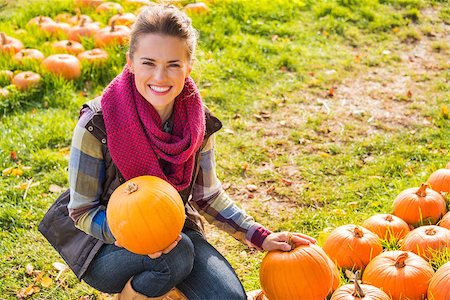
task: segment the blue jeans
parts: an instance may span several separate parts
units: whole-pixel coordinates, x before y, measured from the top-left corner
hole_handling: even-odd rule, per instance
[[[243,286],[228,261],[211,245],[205,240],[201,234],[193,230],[186,230],[178,244],[173,250],[156,259],[152,259],[145,255],[138,255],[111,244],[104,244],[90,265],[83,279],[88,284],[98,290],[108,293],[119,293],[123,288],[128,280],[133,277],[131,284],[136,291],[149,297],[156,297],[166,294],[171,288],[176,287],[180,290],[190,299],[210,299],[214,300],[223,299],[247,299]]]

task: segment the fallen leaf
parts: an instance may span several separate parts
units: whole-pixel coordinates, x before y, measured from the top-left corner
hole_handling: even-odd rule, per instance
[[[286,178],[280,178],[280,181],[286,185],[287,185],[289,186],[293,184],[293,181]]]
[[[41,281],[40,284],[41,282],[42,287],[47,288],[51,286],[52,286],[53,282],[53,280],[48,276],[44,276]]]
[[[17,153],[16,151],[11,151],[10,154],[10,159],[15,162],[17,162],[18,158]]]
[[[22,288],[18,294],[16,295],[21,299],[25,298],[31,295],[40,291],[39,287],[35,286],[32,284],[25,288]]]
[[[329,158],[331,155],[328,153],[324,152],[320,152],[319,155],[323,158]]]
[[[345,215],[347,214],[345,210],[341,209],[333,209],[332,212],[333,214],[338,215]]]
[[[408,98],[412,98],[412,92],[409,90],[408,89],[407,96]]]
[[[67,265],[66,265],[63,263],[58,262],[54,262],[52,265],[56,270],[61,271],[65,271],[67,269]]]
[[[27,275],[32,275],[34,270],[34,268],[32,264],[27,264],[25,268],[25,271]]]
[[[271,193],[275,190],[275,186],[272,185],[265,191],[270,194]]]
[[[65,189],[62,187],[55,184],[51,184],[49,187],[49,191],[53,193],[60,193],[64,191]]]
[[[246,184],[246,189],[251,192],[253,192],[257,190],[258,188],[256,185],[252,184],[248,184],[247,186]]]
[[[328,97],[334,97],[335,91],[334,87],[331,87],[328,92]]]
[[[229,129],[224,129],[224,132],[229,134],[234,135],[235,133],[233,130]]]

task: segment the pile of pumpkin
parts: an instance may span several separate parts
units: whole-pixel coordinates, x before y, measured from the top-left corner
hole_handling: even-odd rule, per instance
[[[268,253],[263,259],[260,270],[260,280],[262,291],[256,299],[267,298],[271,300],[282,299],[324,299],[328,297],[332,300],[355,299],[366,299],[393,300],[408,299],[450,300],[450,262],[445,263],[435,272],[429,261],[440,254],[446,258],[450,252],[450,212],[447,212],[446,196],[450,191],[450,162],[445,169],[439,169],[430,176],[427,183],[415,188],[410,188],[403,191],[393,200],[393,214],[376,214],[365,220],[361,226],[349,224],[334,228],[326,238],[321,248],[317,245],[299,246],[288,252],[276,251]],[[353,283],[340,286],[341,270],[347,274],[362,273],[362,285],[358,280],[358,276],[352,279]],[[384,250],[382,240],[397,244],[400,250]]]
[[[0,33],[0,55],[5,55],[21,68],[40,63],[41,70],[61,77],[67,80],[74,80],[81,77],[82,62],[95,66],[99,66],[109,59],[107,48],[116,45],[124,45],[128,42],[132,26],[138,14],[149,5],[153,5],[156,3],[146,0],[125,0],[126,7],[136,9],[134,13],[124,11],[123,6],[116,2],[107,2],[103,0],[75,0],[76,16],[65,13],[58,15],[53,19],[47,16],[38,16],[31,19],[26,26],[30,29],[36,29],[50,39],[56,39],[51,45],[53,54],[46,57],[39,49],[25,48],[23,43],[18,39],[3,32]],[[9,70],[0,70],[0,80],[9,82],[18,89],[22,91],[37,87],[41,81],[41,74],[28,70],[13,72]],[[89,15],[81,14],[81,9],[89,11],[95,10],[96,15],[110,17],[107,26],[101,28],[100,22],[94,22]],[[185,11],[189,13],[200,13],[208,11],[208,7],[200,2],[184,6]],[[95,48],[86,51],[82,42],[86,39],[93,39]],[[11,89],[0,87],[0,97],[7,97],[10,93]]]

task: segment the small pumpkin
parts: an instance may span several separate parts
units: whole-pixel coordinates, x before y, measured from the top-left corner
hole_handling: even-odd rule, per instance
[[[95,49],[88,50],[78,54],[78,59],[83,62],[84,61],[91,64],[98,65],[102,64],[108,60],[109,56],[108,54],[105,50],[97,48],[93,48]]]
[[[450,212],[447,212],[440,221],[439,224],[439,226],[446,228],[450,230]]]
[[[125,4],[127,8],[128,7],[133,10],[143,7],[149,6],[151,5],[155,5],[155,2],[154,2],[147,0],[125,0]]]
[[[322,248],[314,244],[308,245],[301,245],[288,252],[277,250],[268,252],[262,261],[260,269],[260,283],[263,290],[268,299],[274,300],[281,299],[323,299],[329,294],[333,287],[335,278],[335,272],[332,268],[336,269]]]
[[[13,55],[20,51],[20,50],[24,48],[24,47],[23,43],[19,40],[15,38],[9,36],[2,32],[0,34],[0,52],[12,54]]]
[[[54,54],[56,55],[51,55],[44,59],[41,64],[43,68],[47,71],[56,75],[62,76],[64,78],[68,80],[80,78],[81,74],[81,64],[77,57],[69,54]]]
[[[366,284],[359,284],[358,280],[355,279],[353,284],[347,284],[340,287],[332,294],[330,300],[360,300],[358,299],[365,300],[390,300],[389,296],[385,292],[378,288],[374,286]]]
[[[154,253],[163,250],[176,240],[184,225],[185,219],[185,210],[183,202],[178,192],[171,184],[160,178],[153,176],[140,176],[129,180],[117,188],[111,196],[106,211],[108,223],[112,233],[116,240],[124,247],[130,251],[142,255]]]
[[[27,22],[27,26],[36,26],[40,28],[43,25],[49,23],[54,23],[54,21],[52,18],[44,16],[38,16],[31,19]]]
[[[402,244],[401,249],[406,251],[410,251],[428,260],[432,258],[434,253],[446,249],[450,249],[450,230],[446,228],[438,226],[432,225],[418,227],[413,230],[405,236],[401,243]]]
[[[96,32],[100,30],[100,25],[96,22],[88,22],[86,18],[82,18],[81,22],[79,24],[74,26],[70,28],[67,34],[69,40],[73,40],[79,42],[81,42],[81,38],[85,37],[92,38],[93,38],[96,33]]]
[[[382,252],[382,243],[377,235],[364,227],[349,224],[335,228],[327,237],[322,248],[337,266],[346,269],[364,269],[371,259]]]
[[[382,239],[390,241],[396,239],[394,240],[398,240],[404,237],[410,230],[408,224],[400,218],[394,215],[390,214],[377,214],[370,217],[363,222],[363,226],[379,236]]]
[[[42,24],[40,27],[41,31],[50,36],[56,36],[64,34],[68,34],[69,31],[71,27],[68,23],[63,22],[59,22],[53,21],[55,22],[50,22]]]
[[[427,298],[429,300],[446,300],[450,299],[450,262],[447,262],[440,267],[436,272],[431,279],[428,287]]]
[[[113,16],[109,19],[108,23],[110,26],[114,23],[116,25],[122,25],[130,27],[131,25],[135,23],[136,19],[136,16],[132,13],[120,13]]]
[[[95,46],[100,48],[116,44],[121,45],[125,45],[128,43],[131,32],[130,28],[126,26],[121,25],[117,25],[113,22],[111,25],[104,28],[100,30],[95,34],[94,39]]]
[[[430,187],[434,190],[438,192],[450,192],[450,168],[445,167],[447,168],[439,169],[437,170],[430,175],[428,179],[428,183]]]
[[[91,7],[95,8],[96,7],[104,2],[104,0],[74,0],[74,2],[75,6],[80,7]]]
[[[0,81],[6,81],[11,82],[12,78],[14,77],[14,73],[12,71],[8,70],[0,70]]]
[[[40,62],[45,58],[44,54],[40,51],[36,49],[22,49],[13,56],[13,58],[16,62],[21,63],[36,62]]]
[[[84,51],[84,46],[80,43],[76,41],[70,40],[60,40],[62,41],[57,41],[53,43],[52,44],[52,48],[54,52],[59,53],[66,53],[76,55]]]
[[[421,184],[420,188],[410,188],[403,191],[396,197],[393,203],[393,214],[402,219],[411,226],[416,227],[421,225],[436,224],[443,215],[447,212],[445,200],[441,194],[431,189],[429,189],[427,184]]]
[[[374,258],[367,266],[363,273],[362,280],[365,284],[369,284],[378,287],[388,294],[393,299],[400,299],[419,300],[424,299],[427,293],[428,283],[434,274],[434,270],[428,262],[421,257],[409,251],[385,251]]]
[[[190,3],[185,6],[184,7],[183,9],[186,13],[191,14],[199,14],[206,13],[209,11],[209,7],[203,2],[198,2],[194,3]]]
[[[4,88],[0,88],[0,99],[9,96],[10,93],[8,89]]]
[[[124,11],[123,7],[119,3],[113,2],[104,2],[102,3],[96,7],[96,12],[98,13],[115,14],[119,13],[123,13]]]
[[[69,24],[74,25],[80,24],[83,21],[81,20],[86,20],[83,22],[88,23],[92,23],[93,21],[91,17],[89,15],[81,14],[81,12],[80,8],[77,7],[75,16],[71,16],[67,21]]]
[[[12,80],[12,84],[18,88],[16,89],[23,91],[35,87],[39,84],[41,80],[41,76],[39,74],[29,71],[25,71],[19,73],[14,76]]]

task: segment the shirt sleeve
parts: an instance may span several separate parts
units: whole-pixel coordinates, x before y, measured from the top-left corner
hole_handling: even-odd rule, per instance
[[[264,239],[272,232],[258,223],[242,209],[237,206],[222,187],[221,183],[217,177],[215,169],[214,148],[214,135],[209,138],[201,153],[200,164],[200,169],[194,187],[192,200],[193,204],[205,218],[208,222],[227,232],[240,241],[254,248],[260,249]]]
[[[105,178],[105,163],[102,150],[102,145],[85,127],[88,122],[93,116],[93,112],[89,109],[85,109],[82,114],[74,130],[71,147],[69,165],[70,200],[68,206],[69,215],[74,221],[76,227],[81,230],[107,243],[113,243],[115,240],[109,228],[106,218],[106,210],[105,206],[101,204],[102,184]]]

